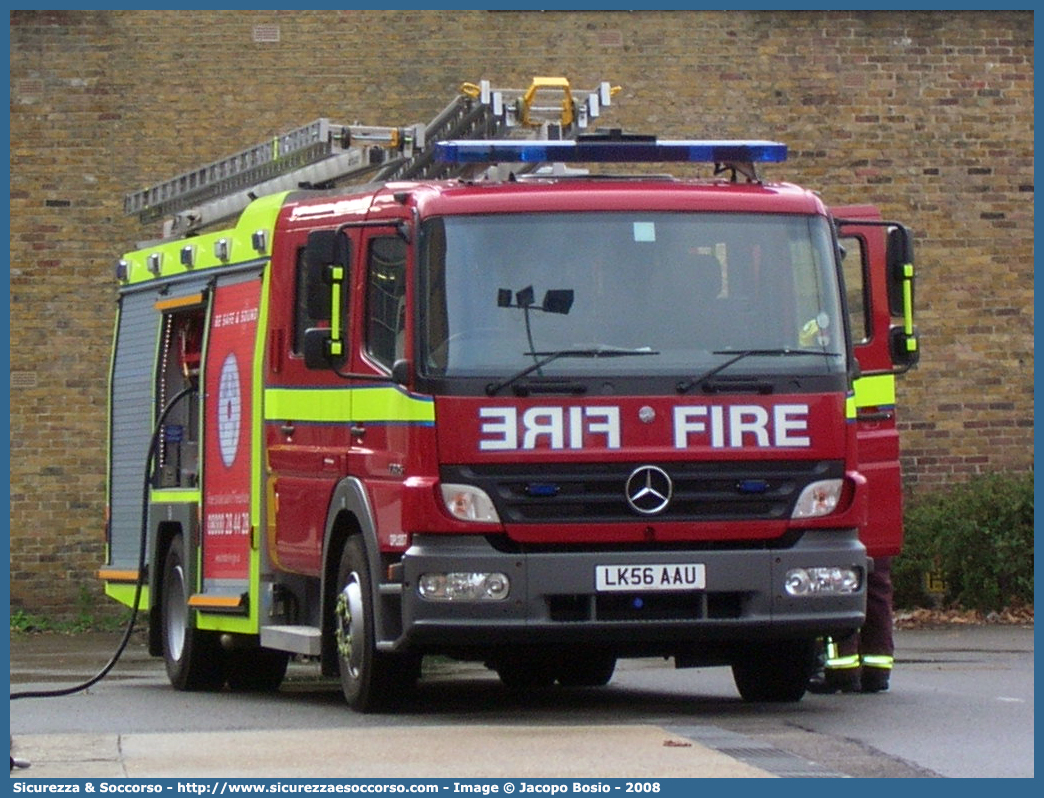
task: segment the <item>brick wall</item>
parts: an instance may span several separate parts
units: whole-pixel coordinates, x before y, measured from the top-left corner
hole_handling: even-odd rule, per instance
[[[904,465],[910,490],[925,490],[984,471],[1033,467],[1033,18],[1031,12],[731,12],[11,11],[11,607],[60,616],[99,590],[93,574],[102,557],[106,384],[114,306],[113,265],[119,253],[153,234],[122,214],[122,195],[321,116],[349,122],[392,124],[428,121],[467,80],[525,87],[533,75],[563,75],[584,89],[607,79],[623,87],[610,118],[612,125],[666,136],[774,138],[791,144],[791,160],[770,174],[821,190],[828,204],[876,202],[888,217],[908,222],[917,232],[922,365],[900,382]]]

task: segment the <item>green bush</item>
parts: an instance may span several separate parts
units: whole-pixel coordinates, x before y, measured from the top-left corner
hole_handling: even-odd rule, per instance
[[[999,473],[978,477],[950,489],[921,496],[908,502],[905,514],[905,541],[903,553],[892,562],[896,606],[906,608],[933,606],[941,599],[946,605],[987,612],[1019,605],[1033,605],[1034,539],[1033,535],[1034,501],[1033,472],[1025,473]],[[941,575],[945,590],[941,597],[928,594],[925,576],[930,572]]]

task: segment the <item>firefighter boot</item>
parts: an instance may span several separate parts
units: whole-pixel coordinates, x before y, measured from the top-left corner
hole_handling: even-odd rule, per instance
[[[860,679],[860,662],[858,654],[841,653],[837,642],[830,638],[825,638],[825,649],[820,658],[820,666],[810,678],[806,688],[813,694],[833,694],[839,692],[848,693],[859,692],[861,688]],[[855,645],[853,637],[845,640],[845,647],[849,648]]]
[[[825,669],[827,658],[827,647],[830,642],[829,638],[820,638],[816,640],[817,646],[817,651],[815,667],[809,678],[807,689],[813,692],[819,692],[818,688],[822,687],[825,680]]]
[[[894,660],[891,655],[863,655],[862,662],[861,692],[866,693],[884,692],[888,690],[890,674]]]
[[[864,667],[862,670],[861,683],[861,692],[866,693],[871,693],[888,691],[890,671],[886,669],[871,667]]]

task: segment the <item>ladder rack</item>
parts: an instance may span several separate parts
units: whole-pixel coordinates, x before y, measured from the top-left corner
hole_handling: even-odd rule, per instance
[[[605,82],[591,92],[575,92],[585,99],[578,103],[566,78],[534,78],[528,89],[492,89],[488,81],[476,84],[465,83],[456,97],[430,123],[398,127],[373,127],[337,124],[323,118],[125,197],[124,206],[126,214],[137,214],[143,224],[164,219],[163,237],[181,236],[238,214],[255,198],[272,193],[303,188],[324,188],[371,173],[374,181],[445,179],[473,172],[475,167],[436,161],[432,144],[445,139],[482,140],[509,137],[557,139],[574,137],[597,119],[619,89]],[[537,104],[538,94],[542,98],[554,93],[557,104]]]
[[[390,149],[409,154],[419,139],[423,145],[423,126],[408,128],[349,128],[322,118],[287,133],[143,190],[128,195],[125,199],[125,213],[137,213],[142,222],[149,222],[208,201],[220,201],[241,192],[245,199],[234,202],[225,211],[220,204],[211,207],[211,221],[236,214],[254,197],[306,184],[318,186],[342,174],[374,167],[387,159]]]

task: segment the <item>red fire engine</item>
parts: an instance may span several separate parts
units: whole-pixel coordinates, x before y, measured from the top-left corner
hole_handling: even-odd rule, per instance
[[[539,78],[524,92],[469,85],[430,126],[354,128],[322,121],[127,198],[127,209],[148,222],[168,215],[165,238],[123,256],[117,267],[120,294],[112,370],[107,559],[101,573],[111,597],[149,610],[149,651],[162,657],[178,689],[275,689],[293,655],[317,658],[324,675],[339,676],[349,705],[370,712],[401,702],[429,654],[485,662],[510,687],[606,684],[619,657],[670,657],[678,667],[729,665],[746,701],[793,701],[803,696],[817,638],[851,632],[862,624],[871,558],[898,552],[902,533],[893,376],[916,361],[911,235],[870,207],[829,209],[810,190],[763,180],[757,169],[785,158],[786,146],[766,141],[669,141],[589,129],[615,93],[606,83],[579,101],[566,80]],[[618,174],[624,162],[706,164],[704,177]],[[363,186],[336,187],[365,173],[374,179]],[[598,163],[598,175],[569,165]]]

